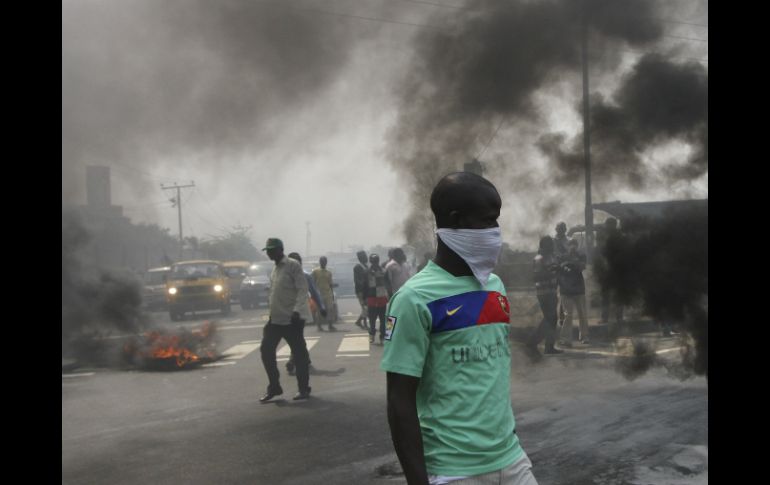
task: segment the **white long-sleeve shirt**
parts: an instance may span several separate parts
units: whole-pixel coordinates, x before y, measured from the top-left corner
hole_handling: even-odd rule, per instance
[[[312,319],[307,302],[308,289],[307,280],[300,264],[294,260],[285,256],[277,262],[271,274],[271,284],[269,302],[271,323],[278,325],[290,325],[292,312],[298,312],[300,317],[308,321]]]

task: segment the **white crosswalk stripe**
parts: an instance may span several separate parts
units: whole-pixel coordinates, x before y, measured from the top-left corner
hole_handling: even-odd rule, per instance
[[[338,348],[338,353],[353,352],[360,352],[369,350],[369,345],[368,336],[345,336],[341,342]]]
[[[248,343],[244,342],[236,345],[226,350],[223,354],[227,356],[224,360],[238,360],[244,357],[259,347],[261,341],[249,341]]]
[[[263,328],[265,324],[255,324],[253,325],[239,325],[235,326],[219,327],[218,330],[229,330],[246,329]]]
[[[213,363],[202,364],[201,367],[217,367],[222,366],[233,365],[237,363],[234,361],[223,360],[225,361],[211,362]]]
[[[284,344],[279,350],[276,354],[276,361],[279,362],[288,361],[291,354],[291,350],[288,344]],[[321,337],[305,337],[306,342],[308,351],[309,351],[317,344]]]
[[[352,333],[344,335],[337,349],[335,357],[369,357],[370,346],[367,333]],[[225,357],[219,361],[202,365],[202,367],[214,367],[232,365],[258,349],[262,341],[258,339],[256,340],[246,340],[229,348],[222,353]],[[291,350],[288,344],[284,344],[276,353],[276,362],[283,362],[288,361],[291,354]],[[305,338],[309,352],[320,340],[322,336],[309,336]]]
[[[369,339],[368,334],[362,333],[357,333],[355,334],[346,334],[342,340],[337,350],[336,357],[369,357]]]

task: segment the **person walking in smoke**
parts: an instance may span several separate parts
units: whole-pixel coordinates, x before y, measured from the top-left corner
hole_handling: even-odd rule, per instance
[[[544,354],[557,354],[563,352],[555,348],[557,318],[557,283],[558,266],[554,254],[554,246],[553,239],[549,236],[544,236],[540,239],[538,253],[534,259],[534,275],[537,298],[543,314],[543,319],[528,340],[527,347],[533,357],[539,356],[538,344],[545,338]]]
[[[308,285],[310,301],[315,304],[318,309],[318,311],[322,317],[326,317],[327,310],[315,284],[314,280],[308,272],[303,270]],[[292,351],[289,360],[286,364],[286,370],[289,375],[295,375],[294,370],[295,370],[294,355]],[[289,253],[288,257],[302,264],[301,256],[297,252]],[[308,357],[308,364],[309,370],[312,369],[312,361]],[[303,326],[303,340],[304,338],[304,324]]]
[[[566,236],[567,231],[567,227],[566,223],[562,221],[557,224],[555,228],[556,235],[553,239],[554,245],[554,255],[557,259],[562,257],[566,255],[570,251],[568,246],[570,239]]]
[[[355,324],[360,327],[368,330],[368,312],[366,304],[367,270],[367,256],[365,251],[361,250],[356,253],[359,263],[356,264],[353,270],[354,274],[354,282],[355,292],[361,308],[361,312]]]
[[[604,324],[608,324],[608,331],[611,336],[616,334],[624,320],[623,313],[623,306],[613,301],[615,295],[613,291],[604,285],[601,285],[601,318],[600,323]],[[605,220],[603,230],[597,233],[597,253],[602,260],[598,264],[605,264],[608,244],[611,245],[621,237],[620,232],[617,228],[617,219],[610,217]],[[615,325],[610,324],[611,306],[615,306]]]
[[[366,293],[367,297],[366,304],[368,309],[369,325],[369,342],[374,343],[376,332],[376,321],[379,317],[380,325],[380,332],[379,341],[381,345],[384,339],[386,323],[385,322],[385,312],[388,301],[388,295],[386,275],[383,269],[380,265],[378,254],[371,254],[369,258],[370,267],[367,272],[366,287]]]
[[[568,253],[564,255],[559,266],[558,283],[561,303],[564,307],[566,318],[561,330],[559,345],[563,347],[572,347],[572,330],[573,314],[576,309],[580,324],[579,341],[584,344],[588,344],[588,325],[586,311],[585,282],[582,273],[586,264],[586,256],[578,252],[578,241],[573,239],[568,242]]]
[[[325,256],[321,256],[319,260],[320,267],[315,268],[311,274],[324,302],[326,310],[331,310],[333,314],[335,305],[333,289],[334,285],[331,271],[326,269],[328,260]],[[334,316],[322,315],[318,322],[318,330],[323,331],[322,323],[327,322],[329,332],[337,330],[333,325]]]
[[[498,221],[502,201],[496,189],[487,179],[469,172],[448,174],[438,182],[431,195],[430,204],[436,220],[438,243],[435,259],[402,286],[394,295],[387,309],[388,323],[380,368],[386,372],[388,421],[395,450],[409,484],[479,484],[536,485],[529,459],[520,444],[511,403],[511,357],[508,342],[510,330],[510,308],[503,283],[498,276],[491,273],[499,256],[502,243]]]
[[[402,248],[394,248],[392,251],[392,255],[393,259],[385,266],[385,271],[387,280],[388,296],[392,296],[412,275],[411,271],[411,267],[407,261],[407,258]]]
[[[267,251],[268,258],[276,263],[270,277],[269,318],[263,330],[263,337],[260,348],[261,357],[269,382],[266,393],[259,399],[262,404],[283,393],[280,383],[276,359],[276,349],[281,339],[286,341],[295,357],[296,373],[299,392],[294,396],[294,400],[309,399],[311,390],[309,383],[309,355],[303,333],[305,321],[310,317],[307,299],[308,291],[307,280],[299,262],[285,256],[283,242],[276,238],[269,238],[263,251]]]
[[[567,254],[569,250],[568,247],[569,239],[566,234],[567,232],[567,226],[565,222],[561,221],[555,227],[556,236],[553,238],[554,244],[554,256],[559,265],[563,259]],[[562,328],[566,316],[560,292],[559,290],[558,319],[558,325]]]

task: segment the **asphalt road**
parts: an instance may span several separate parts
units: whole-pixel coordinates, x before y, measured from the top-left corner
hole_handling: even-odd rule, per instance
[[[268,405],[257,402],[267,384],[258,349],[266,316],[265,309],[242,311],[238,307],[227,317],[212,313],[173,323],[162,313],[153,314],[157,325],[171,329],[180,326],[198,328],[207,319],[217,320],[223,359],[191,370],[165,372],[123,368],[77,368],[62,373],[62,483],[71,484],[317,484],[404,483],[390,440],[385,409],[385,377],[378,367],[382,346],[370,346],[363,330],[353,325],[355,300],[340,300],[342,320],[336,333],[318,332],[312,324],[305,329],[314,370],[311,374],[312,398],[307,401],[291,401],[297,381],[281,369],[281,381],[285,394]],[[664,368],[655,368],[631,382],[615,370],[618,345],[581,346],[531,365],[514,345],[511,392],[519,437],[533,464],[539,484],[705,484],[708,480],[708,387],[703,377],[681,381],[668,376]],[[677,358],[677,339],[657,339],[663,358]]]

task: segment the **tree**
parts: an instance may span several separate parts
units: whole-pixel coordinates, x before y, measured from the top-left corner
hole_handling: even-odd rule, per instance
[[[251,230],[250,226],[243,227],[239,225],[234,227],[223,236],[214,236],[209,239],[198,242],[198,247],[209,259],[225,261],[226,260],[234,260],[257,261],[265,259],[253,243],[249,234]]]

